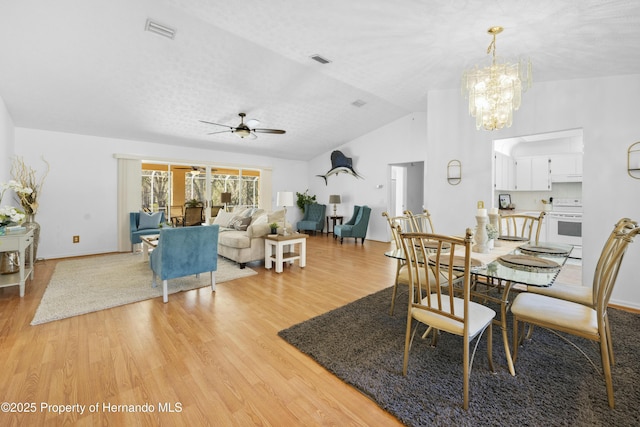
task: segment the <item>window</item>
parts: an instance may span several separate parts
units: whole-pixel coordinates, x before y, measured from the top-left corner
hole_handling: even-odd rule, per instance
[[[231,202],[227,206],[245,206],[258,207],[260,192],[260,171],[253,169],[211,168],[199,166],[190,166],[149,163],[142,163],[142,208],[150,211],[167,210],[167,207],[177,205],[182,206],[189,200],[196,200],[208,206],[217,206],[222,205],[221,194],[225,192],[231,193]],[[207,177],[210,177],[209,184],[207,186]]]

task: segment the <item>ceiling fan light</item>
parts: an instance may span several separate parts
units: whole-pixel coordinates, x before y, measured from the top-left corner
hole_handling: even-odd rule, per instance
[[[235,133],[241,137],[242,138],[243,138],[250,135],[250,129],[238,128],[236,130],[235,128]]]

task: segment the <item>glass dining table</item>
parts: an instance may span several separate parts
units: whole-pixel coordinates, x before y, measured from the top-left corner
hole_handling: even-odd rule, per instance
[[[499,245],[487,253],[471,252],[472,265],[471,269],[472,295],[480,301],[491,301],[500,305],[500,318],[493,320],[501,329],[507,362],[510,373],[515,376],[515,370],[509,344],[507,324],[507,313],[510,303],[509,294],[514,285],[546,287],[552,286],[562,267],[566,262],[573,248],[572,245],[548,242],[531,243],[524,241],[500,241]],[[396,249],[384,253],[388,257],[401,260],[406,260],[403,249]],[[493,295],[489,291],[497,291],[499,296]]]

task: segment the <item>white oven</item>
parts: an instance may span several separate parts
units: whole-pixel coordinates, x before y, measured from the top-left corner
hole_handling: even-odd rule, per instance
[[[582,205],[580,200],[576,199],[553,199],[553,210],[547,213],[546,218],[546,234],[547,232],[546,240],[549,242],[554,242],[570,244],[574,246],[574,248],[570,255],[573,258],[582,258]]]

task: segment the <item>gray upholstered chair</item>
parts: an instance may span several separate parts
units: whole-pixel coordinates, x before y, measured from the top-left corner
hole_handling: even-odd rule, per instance
[[[340,241],[342,244],[345,237],[352,237],[356,239],[356,244],[358,238],[361,238],[363,244],[365,239],[369,221],[371,210],[368,206],[356,206],[354,208],[354,212],[352,218],[347,223],[340,225],[336,225],[334,228],[334,239],[340,236]]]
[[[217,269],[219,224],[207,226],[197,227],[161,228],[158,244],[150,255],[150,267],[153,273],[152,286],[156,286],[157,278],[163,281],[163,302],[168,302],[168,280],[189,275],[197,275],[210,271],[212,291],[215,291],[215,273]]]
[[[158,234],[160,230],[160,224],[165,223],[165,216],[163,211],[159,212],[150,212],[148,213],[143,211],[141,212],[130,212],[130,240],[133,245],[141,243],[140,236],[154,234]]]
[[[325,224],[325,219],[326,205],[313,203],[311,204],[306,204],[305,207],[304,215],[301,221],[297,222],[297,231],[313,231],[314,235],[318,231],[322,232]]]

